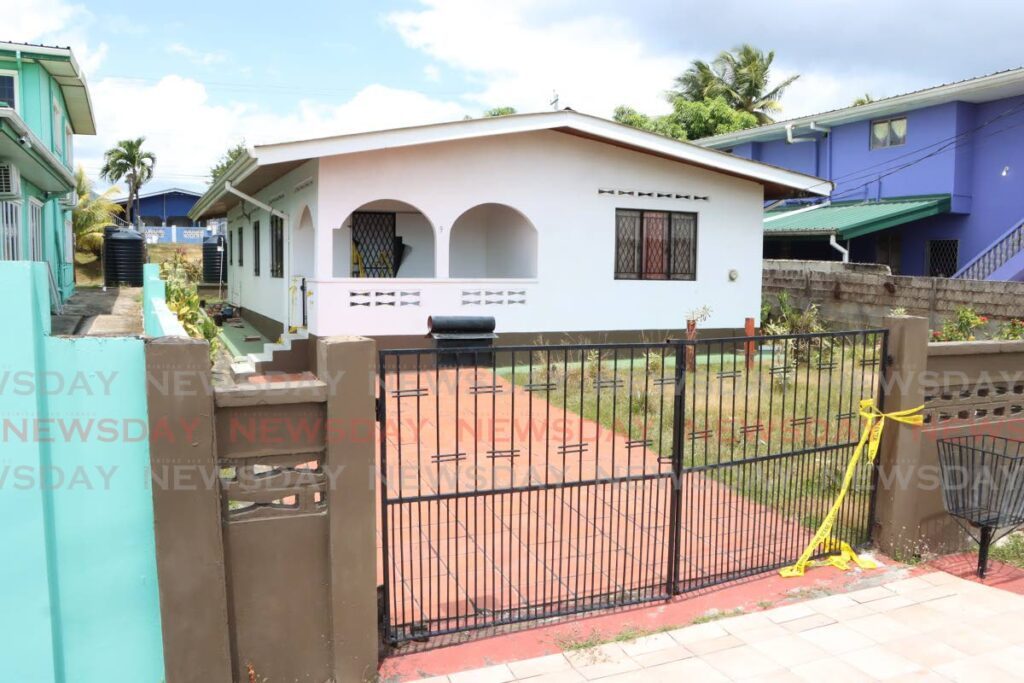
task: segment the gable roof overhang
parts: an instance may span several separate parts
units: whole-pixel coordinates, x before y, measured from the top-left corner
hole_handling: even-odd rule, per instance
[[[694,144],[713,149],[725,149],[751,142],[764,142],[786,138],[788,127],[801,134],[809,130],[812,123],[821,126],[834,126],[860,121],[881,118],[923,108],[956,101],[980,103],[1024,95],[1024,67],[1014,69],[952,83],[940,85],[859,105],[786,120],[747,129],[696,140]]]
[[[20,43],[0,42],[0,56],[39,63],[54,79],[60,88],[65,101],[69,121],[75,134],[90,135],[96,134],[95,120],[88,88],[85,78],[70,48],[55,47]]]
[[[778,199],[827,196],[834,187],[830,181],[675,140],[610,121],[568,110],[485,118],[256,146],[249,150],[199,199],[190,216],[195,219],[214,217],[234,205],[236,198],[227,198],[223,182],[230,182],[241,190],[251,193],[310,159],[379,150],[548,130],[577,136],[759,183],[763,186],[765,199]]]

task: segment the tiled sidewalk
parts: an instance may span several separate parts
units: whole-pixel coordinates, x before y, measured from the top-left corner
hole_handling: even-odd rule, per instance
[[[1024,596],[961,579],[943,572],[935,572],[878,586],[645,636],[640,638],[423,680],[419,683],[507,683],[518,680],[533,683],[569,683],[594,680],[610,683],[677,681],[827,681],[831,683],[871,680],[957,681],[1024,681]]]

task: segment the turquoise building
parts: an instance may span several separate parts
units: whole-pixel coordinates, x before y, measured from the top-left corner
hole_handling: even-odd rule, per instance
[[[69,299],[74,290],[74,256],[71,214],[76,198],[74,190],[74,135],[95,135],[95,123],[85,78],[70,49],[0,41],[0,260],[27,260],[47,263],[51,304]]]

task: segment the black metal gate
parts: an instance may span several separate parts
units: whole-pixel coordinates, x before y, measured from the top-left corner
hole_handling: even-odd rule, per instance
[[[438,363],[437,350],[393,350],[380,352],[379,393],[381,496],[381,561],[385,638],[393,643],[468,630],[669,598],[680,593],[791,564],[798,558],[834,499],[861,428],[859,400],[880,397],[887,338],[884,329],[832,333],[606,345],[538,345],[467,350],[453,367]],[[874,470],[865,463],[844,505],[834,531],[836,538],[860,547],[871,540]]]

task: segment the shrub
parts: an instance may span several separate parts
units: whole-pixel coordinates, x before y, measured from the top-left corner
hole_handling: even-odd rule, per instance
[[[976,339],[975,331],[989,321],[987,317],[979,315],[971,307],[960,307],[952,318],[944,322],[940,330],[933,331],[933,340],[942,342],[957,341],[972,341]]]
[[[89,253],[97,257],[101,257],[103,246],[103,234],[99,232],[88,233],[77,238],[77,249],[82,252]]]
[[[201,270],[198,266],[198,262],[186,258],[183,250],[178,250],[171,259],[161,264],[161,277],[165,282],[166,300],[168,308],[177,316],[187,334],[193,338],[204,339],[209,342],[211,359],[215,356],[220,347],[217,326],[201,308],[196,284],[201,276]]]
[[[1014,319],[1001,325],[996,335],[996,339],[1005,340],[1024,340],[1024,319]]]

